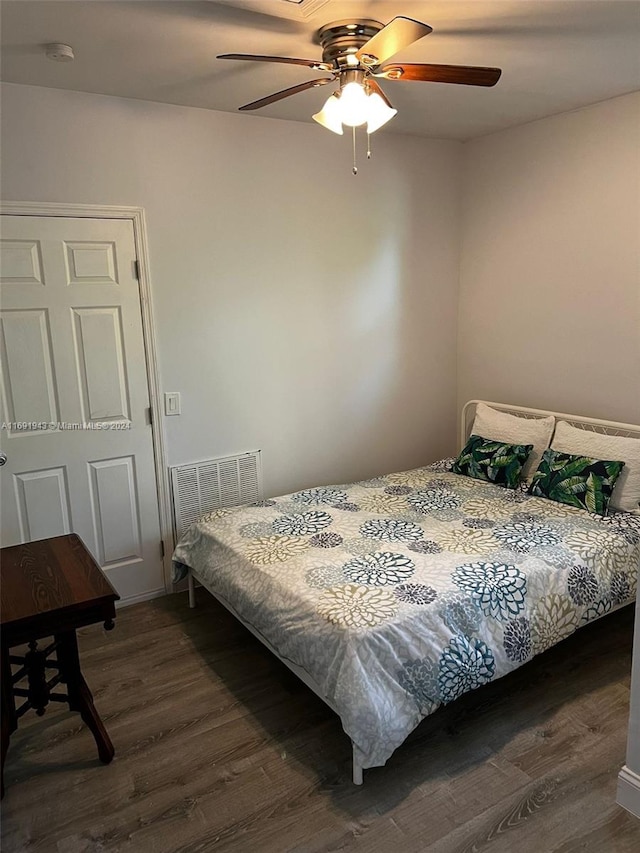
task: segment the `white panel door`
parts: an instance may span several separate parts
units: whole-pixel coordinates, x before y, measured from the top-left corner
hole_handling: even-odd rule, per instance
[[[4,546],[72,532],[79,534],[124,598],[163,589],[158,504],[138,282],[136,276],[133,225],[129,220],[94,219],[3,215],[0,237],[0,335],[2,427],[0,445],[8,461],[0,468],[1,540]]]

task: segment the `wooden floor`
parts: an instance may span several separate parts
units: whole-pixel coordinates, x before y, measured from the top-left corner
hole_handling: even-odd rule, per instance
[[[91,736],[77,716],[52,705],[42,719],[29,712],[12,738],[5,774],[8,791],[3,802],[2,853],[209,853],[314,853],[349,850],[400,853],[466,853],[637,852],[640,848],[640,822],[615,804],[617,773],[624,762],[628,707],[633,608],[607,616],[512,675],[462,698],[424,721],[384,768],[365,771],[365,785],[359,789],[350,783],[350,744],[336,716],[201,589],[196,610],[188,610],[185,595],[171,596],[121,610],[111,634],[96,626],[79,632],[83,669],[117,750],[112,765],[100,766]]]

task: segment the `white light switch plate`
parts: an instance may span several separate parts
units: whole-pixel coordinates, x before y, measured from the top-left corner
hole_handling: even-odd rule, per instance
[[[181,415],[181,401],[179,392],[164,392],[164,408],[166,416]]]

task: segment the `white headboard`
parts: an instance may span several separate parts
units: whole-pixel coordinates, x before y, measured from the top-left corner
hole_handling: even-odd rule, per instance
[[[557,420],[563,420],[578,428],[609,435],[629,437],[640,439],[640,425],[629,424],[598,419],[576,415],[536,409],[501,403],[477,400],[471,400],[465,404],[462,410],[459,441],[460,447],[464,446],[469,436],[475,415],[476,405],[481,402],[491,407],[520,417],[532,419],[553,415]]]

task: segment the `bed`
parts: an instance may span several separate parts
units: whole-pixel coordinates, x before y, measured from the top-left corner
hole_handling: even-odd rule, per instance
[[[632,511],[610,510],[605,516],[527,492],[530,477],[512,488],[452,472],[452,459],[352,484],[317,487],[239,507],[219,508],[193,523],[178,542],[174,555],[174,581],[188,575],[191,607],[195,580],[208,590],[338,714],[352,744],[354,784],[362,784],[363,769],[383,765],[424,717],[465,693],[510,672],[590,622],[634,600],[640,556],[640,519],[634,494]],[[481,401],[470,401],[462,412],[461,445],[467,440],[483,406],[527,428],[549,424],[549,443],[561,420],[589,440],[631,441],[640,450],[640,427]],[[627,473],[640,478],[632,462]]]

